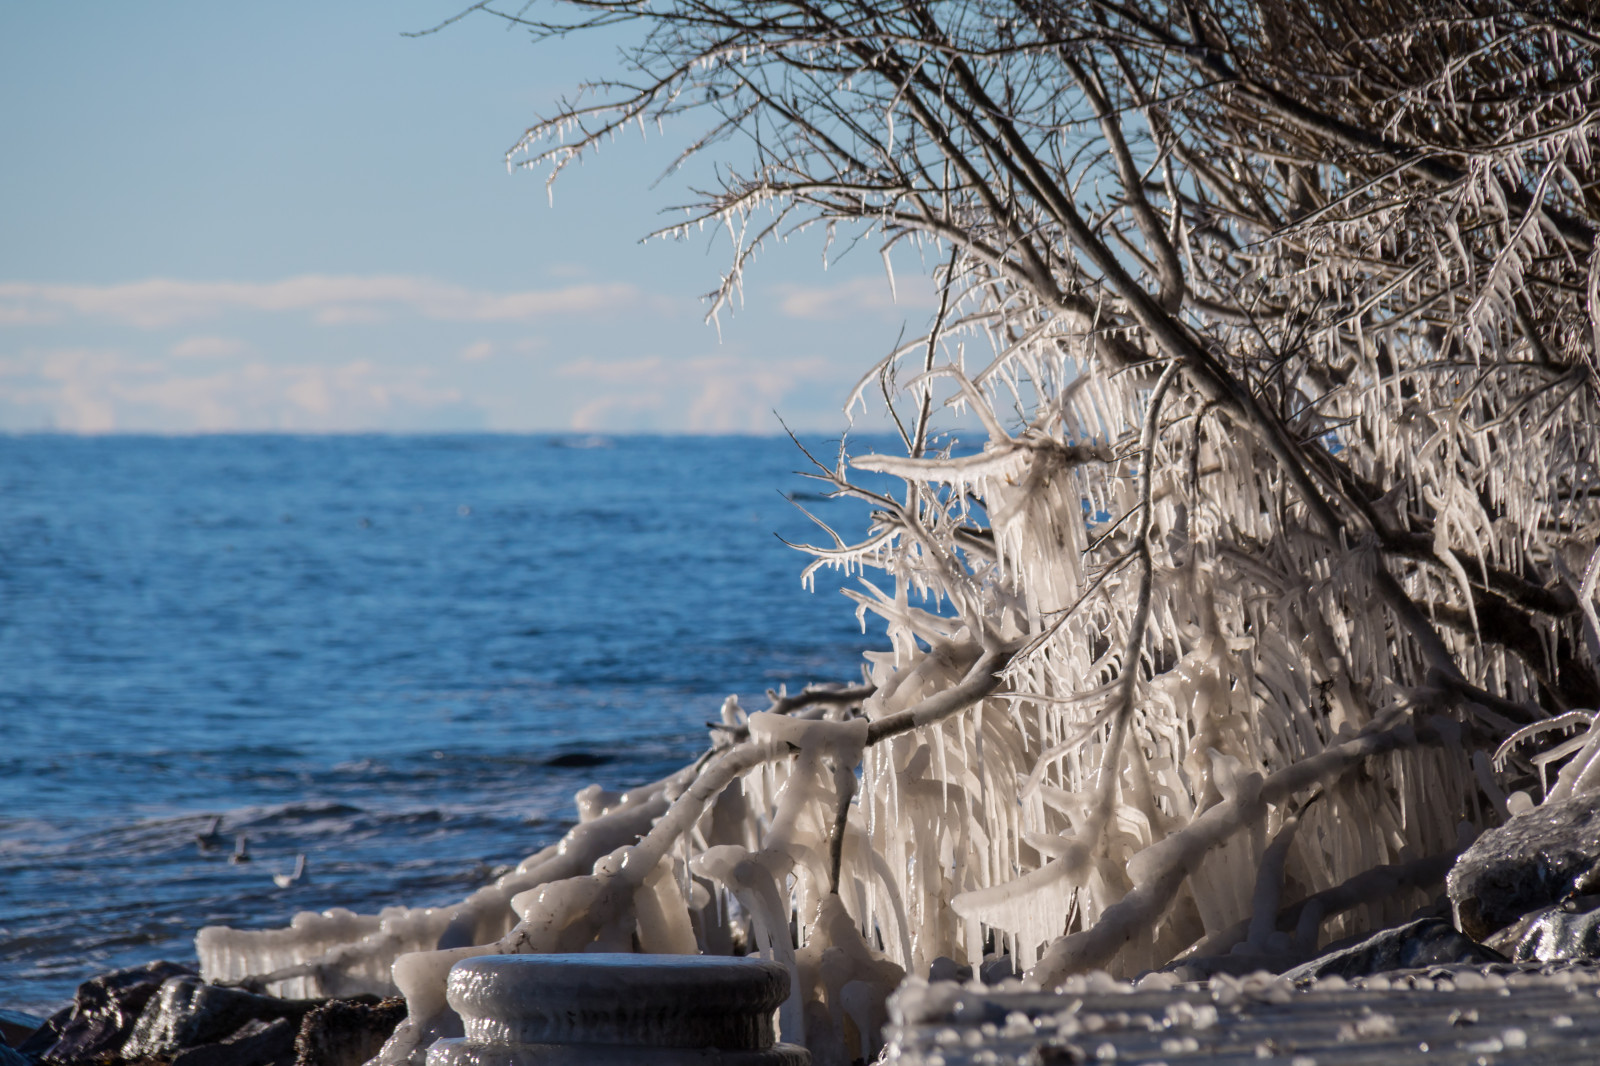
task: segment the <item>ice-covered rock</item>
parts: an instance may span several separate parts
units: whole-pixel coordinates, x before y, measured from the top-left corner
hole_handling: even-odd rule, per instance
[[[143,1012],[165,982],[173,978],[193,975],[193,971],[175,963],[163,961],[100,975],[80,985],[76,991],[72,1006],[54,1016],[18,1050],[48,1066],[91,1061],[118,1053],[134,1029]]]
[[[1517,962],[1600,959],[1600,894],[1571,898],[1563,902],[1531,913],[1491,938],[1493,945]]]
[[[1460,857],[1448,876],[1447,885],[1458,929],[1479,942],[1530,912],[1556,904],[1568,896],[1600,888],[1590,881],[1600,878],[1600,793],[1590,793],[1554,803],[1546,803],[1517,815],[1504,825],[1486,832]]]
[[[290,1044],[302,1018],[317,1005],[316,1001],[284,1000],[234,989],[208,985],[192,974],[169,978],[150,999],[121,1050],[121,1058],[130,1059],[152,1056],[170,1056],[181,1050],[224,1041],[235,1035],[251,1021],[271,1022],[286,1018],[291,1023]]]
[[[1464,963],[1477,964],[1506,961],[1505,956],[1466,937],[1442,918],[1419,919],[1394,928],[1381,931],[1357,943],[1334,950],[1285,972],[1282,976],[1289,981],[1306,981],[1335,976],[1346,979],[1373,975],[1385,971]]]
[[[289,1018],[281,1018],[268,1022],[256,1018],[248,1022],[222,1041],[184,1049],[173,1055],[170,1066],[292,1066],[296,1060],[296,1038],[298,1026]]]
[[[46,1020],[44,1024],[23,1040],[14,1045],[14,1049],[31,1063],[40,1061],[43,1057],[57,1041],[62,1031],[72,1017],[74,1008],[70,1006],[57,1012]]]

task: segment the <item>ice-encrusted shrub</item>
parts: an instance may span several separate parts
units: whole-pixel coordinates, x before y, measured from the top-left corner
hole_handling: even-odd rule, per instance
[[[384,1055],[396,1062],[424,1048],[438,1025],[449,964],[488,951],[762,951],[793,968],[781,1029],[827,1064],[872,1056],[886,995],[903,976],[1002,953],[1044,985],[1094,967],[1127,976],[1184,956],[1242,951],[1268,962],[1302,959],[1322,941],[1402,917],[1425,899],[1464,840],[1507,813],[1507,791],[1535,768],[1515,744],[1501,774],[1489,756],[1524,726],[1599,703],[1600,400],[1596,38],[1581,10],[1561,1],[1415,4],[1374,0],[1196,0],[1135,6],[1116,3],[593,0],[505,11],[538,37],[605,25],[639,30],[625,68],[532,129],[515,155],[554,173],[622,130],[708,119],[690,154],[743,144],[750,160],[693,203],[685,225],[725,224],[735,252],[711,309],[723,309],[757,250],[803,227],[922,250],[942,297],[926,333],[866,373],[851,405],[881,393],[903,431],[904,455],[823,456],[816,475],[873,506],[870,530],[837,532],[814,561],[859,572],[858,609],[887,627],[894,651],[871,659],[866,685],[783,696],[756,715],[728,703],[707,755],[671,778],[618,795],[584,792],[574,834],[454,908],[300,917],[288,932],[202,931],[205,972],[302,993],[402,989],[412,1015]],[[984,430],[961,448],[938,434],[946,406],[967,412]],[[860,475],[899,482],[893,493],[866,488]]]

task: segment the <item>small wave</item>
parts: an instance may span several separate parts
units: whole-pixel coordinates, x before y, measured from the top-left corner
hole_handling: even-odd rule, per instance
[[[447,820],[453,820],[452,816],[443,811],[435,809],[418,810],[389,813],[378,815],[376,820],[380,823],[386,825],[411,825],[443,823]]]
[[[260,828],[286,824],[356,816],[368,813],[364,808],[338,802],[302,802],[266,809],[251,817],[241,819],[236,816],[227,820],[228,828]]]
[[[613,761],[613,757],[609,755],[584,751],[573,751],[559,754],[543,760],[541,765],[552,768],[589,768],[604,765]]]
[[[369,758],[363,758],[355,760],[337,763],[331,769],[331,773],[338,775],[381,775],[395,773],[393,767],[382,761]]]

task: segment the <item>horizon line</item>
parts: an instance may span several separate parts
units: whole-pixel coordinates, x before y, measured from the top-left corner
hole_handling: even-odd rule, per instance
[[[204,429],[163,430],[155,429],[119,429],[103,431],[88,431],[47,427],[20,429],[0,428],[0,438],[53,437],[89,440],[120,438],[180,439],[187,438],[248,437],[306,438],[329,437],[537,437],[587,440],[611,438],[628,439],[668,437],[697,438],[784,439],[789,436],[875,437],[898,438],[893,430],[852,431],[799,429],[790,434],[783,432],[672,430],[584,430],[540,429],[518,430],[494,429],[383,429],[379,428],[306,430],[265,428],[212,430]]]

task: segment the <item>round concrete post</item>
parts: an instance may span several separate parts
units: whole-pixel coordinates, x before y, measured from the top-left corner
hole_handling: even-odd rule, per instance
[[[447,1000],[463,1020],[465,1037],[438,1041],[428,1053],[428,1066],[809,1066],[810,1055],[803,1047],[775,1042],[773,1014],[789,993],[788,973],[783,966],[760,959],[706,956],[585,953],[482,956],[461,961],[450,971]]]

